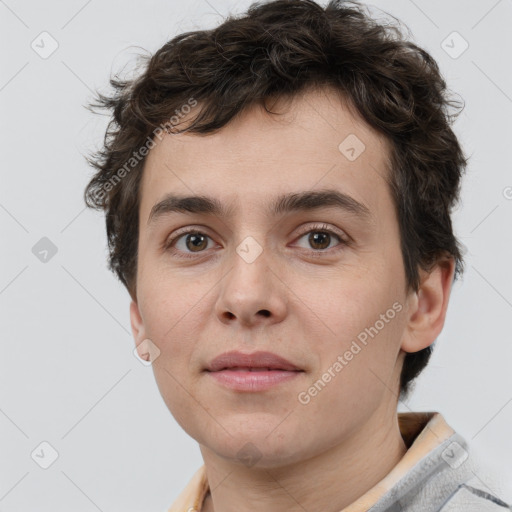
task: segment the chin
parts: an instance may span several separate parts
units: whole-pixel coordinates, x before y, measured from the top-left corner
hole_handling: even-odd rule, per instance
[[[288,432],[280,431],[278,435],[275,430],[269,437],[268,421],[260,431],[253,428],[248,432],[240,430],[230,436],[222,429],[221,438],[205,439],[199,442],[211,452],[231,463],[236,463],[243,467],[258,469],[268,469],[281,467],[291,464],[308,457],[307,450],[302,449],[302,444],[297,437]]]

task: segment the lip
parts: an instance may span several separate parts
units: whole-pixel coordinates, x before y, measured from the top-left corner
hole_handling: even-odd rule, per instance
[[[296,378],[305,372],[286,359],[273,353],[261,351],[249,354],[236,351],[231,351],[222,354],[213,359],[204,371],[222,385],[237,391],[262,391]]]
[[[205,371],[215,372],[227,369],[238,368],[267,368],[271,370],[303,371],[292,363],[284,358],[271,352],[261,351],[248,354],[237,351],[230,351],[219,355],[212,360],[207,367]]]

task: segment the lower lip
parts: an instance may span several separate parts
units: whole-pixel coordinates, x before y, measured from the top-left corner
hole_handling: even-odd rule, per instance
[[[296,378],[304,372],[300,371],[287,371],[281,370],[265,371],[231,370],[221,370],[223,371],[207,372],[218,382],[227,387],[237,391],[262,391]]]

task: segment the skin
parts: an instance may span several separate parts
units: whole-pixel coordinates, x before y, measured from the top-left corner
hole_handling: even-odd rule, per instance
[[[166,135],[148,154],[142,178],[136,295],[130,306],[131,323],[136,345],[149,338],[161,351],[152,368],[162,397],[178,424],[199,443],[211,489],[202,507],[205,512],[340,511],[381,480],[407,452],[397,422],[398,381],[405,353],[423,349],[435,341],[443,326],[454,270],[453,259],[440,260],[430,273],[422,272],[419,293],[407,289],[396,214],[387,182],[389,149],[386,139],[350,111],[335,92],[326,88],[309,90],[269,109],[283,114],[274,117],[255,104],[214,135],[199,136],[195,134]],[[231,391],[202,370],[214,357],[228,350],[277,352],[304,370],[297,378],[266,391],[252,393]],[[266,206],[280,193],[320,190],[333,187],[366,205],[372,215],[367,221],[335,208],[285,213],[276,217],[267,215]],[[186,195],[210,195],[234,209],[232,218],[205,214],[170,213],[147,225],[151,208],[169,192]],[[365,328],[373,325],[396,301],[403,307],[320,392],[304,405],[296,397],[319,379]],[[196,253],[183,235],[175,253],[163,250],[161,245],[180,228],[193,226],[209,237],[207,247]],[[343,246],[333,234],[326,249],[310,243],[308,236],[324,224],[337,233],[348,235],[353,242]],[[350,162],[337,147],[351,133],[365,143],[364,153]],[[262,247],[262,253],[250,264],[237,254],[236,248],[249,235]],[[250,441],[254,464],[242,459],[239,452]],[[190,259],[177,257],[188,252]]]

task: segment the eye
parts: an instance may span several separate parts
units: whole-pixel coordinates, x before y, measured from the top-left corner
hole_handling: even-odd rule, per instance
[[[306,249],[312,249],[316,252],[321,252],[334,247],[348,245],[348,241],[340,234],[339,234],[332,229],[325,225],[317,226],[312,229],[310,227],[298,240],[305,239],[309,247],[302,246]],[[330,245],[337,240],[338,244]]]
[[[204,233],[196,229],[191,229],[179,232],[165,242],[164,249],[180,257],[193,257],[194,253],[198,253],[205,252],[205,250],[211,248],[212,239]]]

